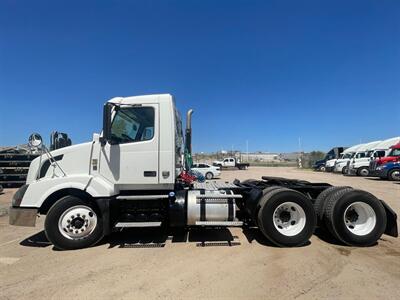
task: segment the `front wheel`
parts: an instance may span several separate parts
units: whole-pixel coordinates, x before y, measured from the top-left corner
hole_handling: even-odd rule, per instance
[[[357,170],[357,175],[359,176],[366,177],[368,176],[370,172],[369,173],[369,168],[367,167],[362,167]]]
[[[348,173],[348,169],[346,165],[345,167],[342,168],[342,174],[345,175]]]
[[[205,176],[207,180],[209,180],[213,179],[213,173],[209,172],[207,172]]]
[[[400,171],[399,169],[395,169],[395,170],[390,171],[388,175],[388,179],[392,181],[400,181]]]
[[[272,190],[264,195],[260,202],[261,206],[258,212],[258,225],[261,231],[274,245],[290,247],[305,245],[312,235],[316,225],[316,217],[312,203],[305,195],[296,191],[289,189],[283,188]]]
[[[73,196],[65,196],[54,204],[50,209],[45,220],[45,232],[48,239],[56,248],[64,250],[69,250],[89,247],[97,243],[103,236],[102,218],[96,206],[89,202]]]

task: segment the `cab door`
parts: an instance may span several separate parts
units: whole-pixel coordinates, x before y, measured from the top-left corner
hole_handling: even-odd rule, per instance
[[[144,104],[142,105],[125,105],[115,107],[114,117],[111,126],[111,139],[105,146],[101,148],[99,169],[99,173],[114,184],[119,185],[119,189],[137,189],[148,188],[159,183],[159,104]]]

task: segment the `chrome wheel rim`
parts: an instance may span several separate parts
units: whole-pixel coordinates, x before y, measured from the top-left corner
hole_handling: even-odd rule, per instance
[[[74,206],[68,209],[60,216],[58,224],[59,230],[63,236],[68,239],[75,240],[83,239],[89,236],[93,232],[97,225],[97,216],[93,209],[87,206],[81,205],[77,205],[79,206]]]

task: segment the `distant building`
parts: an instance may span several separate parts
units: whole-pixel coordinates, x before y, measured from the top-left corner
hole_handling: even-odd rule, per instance
[[[274,153],[257,152],[255,153],[242,153],[242,159],[250,161],[270,162],[273,161],[281,161],[281,159],[280,154]]]

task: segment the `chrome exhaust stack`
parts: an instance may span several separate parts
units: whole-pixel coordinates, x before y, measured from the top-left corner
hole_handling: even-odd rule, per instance
[[[191,109],[187,112],[186,123],[186,133],[185,137],[186,143],[186,151],[191,157],[192,151],[192,145],[191,141],[192,133],[192,123],[191,125],[192,119],[193,109]]]

